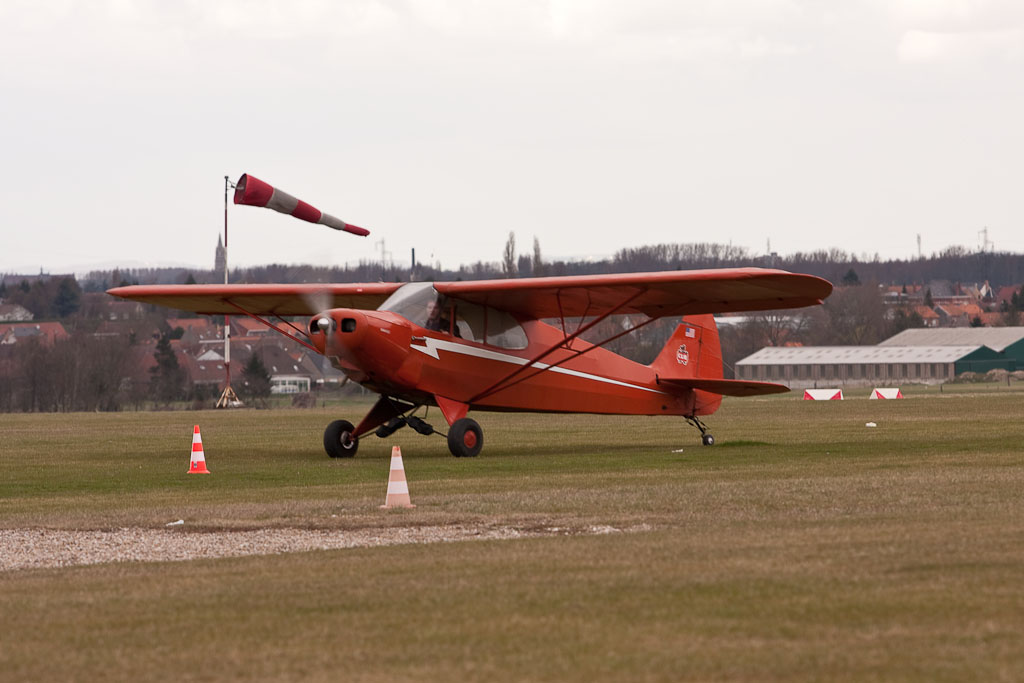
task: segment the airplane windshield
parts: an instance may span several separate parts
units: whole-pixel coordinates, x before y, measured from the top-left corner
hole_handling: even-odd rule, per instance
[[[436,301],[439,295],[434,289],[432,283],[426,283],[413,283],[405,284],[397,290],[380,306],[378,310],[395,312],[418,326],[424,326],[427,320],[427,309],[428,303]]]
[[[524,330],[510,314],[493,308],[463,301],[449,300],[439,295],[431,283],[409,283],[398,289],[377,310],[394,312],[419,326],[443,332],[453,332],[456,337],[503,348],[514,349],[527,348],[528,340]]]

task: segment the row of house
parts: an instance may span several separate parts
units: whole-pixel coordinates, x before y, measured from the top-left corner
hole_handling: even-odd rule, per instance
[[[230,365],[233,384],[239,384],[242,370],[255,353],[271,376],[271,393],[289,394],[339,386],[344,383],[344,376],[330,365],[324,358],[277,334],[266,334],[266,328],[260,323],[248,319],[232,318],[231,323]],[[224,341],[224,326],[213,318],[167,319],[170,330],[181,336],[170,342],[180,367],[184,368],[190,385],[196,388],[209,388],[208,393],[217,393],[228,381]],[[159,321],[142,319],[138,320],[103,320],[91,335],[98,338],[128,340],[124,380],[144,386],[149,382],[151,368],[156,366],[156,345],[162,333]],[[48,346],[69,338],[69,334],[60,322],[0,323],[0,348],[13,350],[14,345],[32,340]]]
[[[63,325],[59,322],[45,322],[29,323],[0,323],[0,346],[10,346],[22,341],[37,339],[46,345],[51,345],[59,340],[65,339],[69,336]]]
[[[277,394],[290,394],[306,392],[316,389],[336,387],[344,383],[344,375],[335,369],[321,356],[282,336],[268,330],[262,323],[246,318],[234,317],[230,319],[230,367],[232,384],[239,384],[242,371],[253,355],[257,355],[270,376],[271,392]],[[228,381],[224,329],[217,316],[197,318],[169,318],[166,322],[172,332],[180,331],[180,337],[171,341],[171,346],[193,387],[223,388]],[[154,354],[157,336],[147,337],[146,347],[151,347],[150,358]]]
[[[921,317],[925,327],[1000,326],[1004,320],[1004,311],[1015,295],[1021,291],[1021,285],[1005,286],[994,289],[986,282],[980,285],[965,285],[943,281],[936,281],[924,285],[882,286],[882,301],[892,310],[900,307]]]

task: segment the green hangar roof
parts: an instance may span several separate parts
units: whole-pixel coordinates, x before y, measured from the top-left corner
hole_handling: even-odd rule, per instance
[[[963,327],[961,328],[920,328],[908,329],[880,343],[879,346],[894,347],[976,346],[983,345],[1001,353],[1013,346],[1016,353],[1010,354],[1024,359],[1024,327]]]

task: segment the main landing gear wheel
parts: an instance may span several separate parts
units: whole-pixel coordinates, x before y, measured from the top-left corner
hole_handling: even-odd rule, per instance
[[[453,423],[449,429],[447,438],[450,451],[456,457],[476,457],[482,448],[483,442],[482,430],[475,420],[468,418],[462,418]]]
[[[702,435],[702,444],[705,446],[710,446],[714,445],[715,441],[714,437],[710,433],[706,433]]]
[[[330,423],[325,430],[323,439],[326,453],[332,458],[349,458],[354,456],[358,448],[358,438],[353,435],[354,427],[351,423],[345,420],[337,420]]]

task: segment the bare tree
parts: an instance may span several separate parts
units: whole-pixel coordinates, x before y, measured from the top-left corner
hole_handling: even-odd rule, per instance
[[[513,231],[510,231],[507,241],[506,241],[503,253],[503,271],[506,277],[515,277],[518,271],[517,266],[515,240],[515,235]]]
[[[781,346],[788,342],[801,342],[804,334],[809,327],[809,319],[803,311],[763,311],[751,316],[743,326],[744,334],[752,338],[761,346]]]
[[[816,333],[817,338],[810,341],[820,345],[853,345],[874,344],[881,340],[884,330],[884,305],[877,284],[870,283],[864,286],[840,288],[836,288],[821,308],[811,309],[810,315],[815,316],[815,323],[812,327]]]
[[[534,236],[533,245],[532,274],[537,277],[545,275],[545,269],[541,253],[541,250],[538,237]]]

